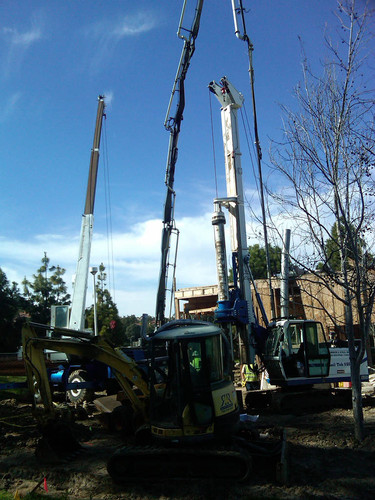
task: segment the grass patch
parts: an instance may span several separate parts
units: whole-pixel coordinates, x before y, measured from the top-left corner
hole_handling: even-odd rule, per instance
[[[68,500],[68,496],[67,494],[59,495],[54,495],[42,493],[32,492],[33,493],[29,493],[22,497],[23,500],[46,500],[47,497],[50,500]],[[16,498],[15,494],[12,494],[4,490],[0,490],[0,499],[3,500],[13,500]]]
[[[23,388],[9,388],[0,390],[0,400],[14,398],[19,399],[23,399],[29,395],[29,391],[27,387]],[[16,376],[0,375],[0,384],[13,383],[19,383],[26,382],[26,376]],[[2,499],[1,495],[0,499]]]
[[[46,498],[50,499],[51,500],[68,500],[68,496],[67,494],[59,495],[44,494],[34,493],[29,493],[23,498],[26,500],[46,500]]]
[[[0,383],[17,382],[22,382],[26,381],[26,376],[22,375],[17,376],[9,375],[0,375]]]
[[[0,490],[0,499],[3,500],[9,500],[14,499],[14,495],[7,492],[3,490]]]

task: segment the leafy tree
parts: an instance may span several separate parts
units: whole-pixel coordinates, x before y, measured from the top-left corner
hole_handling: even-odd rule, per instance
[[[268,278],[267,277],[266,252],[265,247],[260,247],[259,244],[254,244],[249,247],[250,260],[249,261],[251,271],[254,279]],[[268,245],[269,251],[271,271],[271,276],[280,273],[281,265],[281,255],[282,251],[280,247]]]
[[[341,264],[340,241],[339,239],[341,234],[345,233],[345,221],[340,221],[340,228],[336,221],[332,227],[331,236],[325,241],[325,250],[326,262],[318,264],[318,269],[330,272],[341,272]],[[366,241],[362,238],[358,238],[357,252],[360,259],[370,261],[374,261],[374,256],[367,251]],[[350,262],[354,262],[356,257],[349,245],[347,249],[347,256],[348,264],[350,267]],[[353,233],[355,232],[355,227],[350,223],[350,228]]]
[[[318,269],[322,271],[339,272],[341,268],[341,262],[339,245],[338,240],[338,227],[336,222],[332,228],[331,233],[331,237],[326,240],[324,246],[325,254],[327,259],[326,262],[318,264]]]
[[[25,306],[24,302],[21,296],[16,283],[14,281],[11,285],[3,271],[0,267],[0,352],[16,352],[21,343],[21,324],[22,322],[18,315],[19,311]]]
[[[125,331],[126,338],[127,338],[129,342],[135,342],[140,338],[141,334],[141,325],[138,320],[138,322],[137,323],[133,323],[128,326]]]
[[[371,324],[371,318],[375,296],[375,280],[369,271],[374,265],[364,242],[369,246],[373,233],[375,183],[373,176],[375,153],[375,134],[373,108],[375,97],[374,90],[368,88],[364,77],[367,45],[371,35],[368,25],[373,14],[364,4],[361,12],[357,9],[354,0],[338,2],[338,14],[343,36],[335,43],[326,37],[330,57],[325,63],[322,75],[313,74],[305,58],[303,83],[296,88],[295,95],[299,109],[295,111],[283,106],[285,142],[274,147],[272,162],[282,178],[282,191],[274,194],[274,199],[281,203],[283,216],[295,222],[294,236],[299,239],[299,254],[294,255],[298,265],[310,273],[315,273],[334,297],[345,304],[345,330],[350,350],[354,426],[356,438],[362,441],[364,434],[360,374],[360,368]],[[358,322],[362,343],[359,349],[354,348],[354,321]],[[323,263],[325,273],[316,273],[318,262]],[[344,295],[335,292],[339,288]],[[333,223],[335,228],[330,232]]]
[[[123,324],[125,329],[126,329],[133,324],[135,324],[139,322],[139,319],[134,315],[129,315],[121,318],[121,320]]]
[[[125,341],[126,345],[136,341],[141,337],[142,321],[142,317],[137,317],[134,315],[129,315],[121,318],[121,321],[124,327],[125,331]],[[146,335],[150,335],[154,332],[155,326],[155,321],[153,317],[148,317],[146,332]]]
[[[25,277],[23,281],[23,294],[28,303],[27,310],[31,316],[32,320],[49,325],[50,319],[50,311],[52,305],[62,305],[70,303],[70,296],[67,292],[67,288],[62,276],[65,274],[65,269],[58,266],[50,266],[50,260],[45,252],[41,261],[42,265],[33,276],[33,281],[30,281]]]
[[[249,263],[252,274],[254,279],[267,279],[267,267],[266,254],[265,247],[261,247],[258,243],[253,245],[249,246],[249,257],[250,255]],[[281,255],[282,251],[280,247],[274,246],[269,245],[269,250],[271,270],[271,276],[280,273],[281,263]],[[229,269],[229,280],[233,282],[233,269]]]
[[[96,290],[97,324],[98,334],[103,336],[114,345],[123,345],[125,340],[125,329],[123,324],[120,319],[117,307],[112,298],[106,283],[107,276],[105,272],[105,267],[102,262],[99,267],[99,271],[97,277]],[[87,319],[88,327],[94,331],[94,308],[92,305],[87,312]]]

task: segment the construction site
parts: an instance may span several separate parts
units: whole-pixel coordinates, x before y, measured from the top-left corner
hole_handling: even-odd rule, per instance
[[[126,442],[119,432],[107,430],[101,423],[101,415],[93,403],[76,411],[75,430],[83,448],[55,464],[53,459],[41,463],[34,453],[40,433],[31,414],[31,403],[18,398],[6,397],[0,401],[0,490],[5,498],[21,498],[32,491],[47,498],[62,499],[72,498],[87,499],[184,499],[287,498],[295,499],[308,498],[327,498],[336,499],[351,498],[372,499],[374,488],[375,418],[375,402],[374,385],[366,384],[364,391],[364,414],[367,437],[358,445],[353,438],[351,408],[337,408],[295,413],[259,415],[262,428],[284,427],[287,434],[290,473],[288,483],[283,485],[267,479],[267,472],[253,475],[249,481],[240,484],[230,481],[205,479],[191,481],[186,477],[178,481],[155,480],[151,482],[135,482],[125,485],[115,485],[107,472],[106,463],[112,453]]]
[[[373,308],[375,294],[374,259],[362,239],[353,246],[353,233],[364,234],[362,226],[352,232],[353,222],[344,220],[349,208],[335,214],[336,246],[323,245],[323,261],[314,262],[311,268],[291,267],[290,228],[280,234],[280,273],[272,274],[270,263],[269,224],[265,204],[254,86],[253,47],[246,30],[246,11],[241,0],[231,2],[236,38],[246,44],[250,77],[262,236],[264,243],[267,278],[253,279],[247,229],[247,218],[237,112],[243,107],[244,97],[226,76],[208,83],[209,93],[220,107],[225,170],[226,196],[219,196],[217,185],[211,221],[217,284],[180,288],[176,287],[178,231],[175,219],[175,173],[178,155],[178,142],[185,106],[185,82],[200,28],[203,0],[197,0],[191,25],[184,18],[187,4],[184,0],[177,35],[183,44],[164,125],[169,134],[161,239],[160,271],[155,298],[155,317],[137,317],[138,340],[125,345],[104,334],[117,326],[113,317],[98,329],[97,292],[106,293],[94,283],[99,269],[90,265],[96,188],[102,124],[106,114],[106,96],[99,95],[76,270],[71,301],[48,306],[50,321],[37,321],[31,312],[23,315],[20,351],[0,357],[0,499],[164,499],[233,499],[284,498],[373,499],[375,487],[375,371],[373,367],[375,314]],[[90,273],[94,279],[92,315],[93,328],[88,328],[87,288]],[[334,193],[335,208],[342,206],[340,194]]]

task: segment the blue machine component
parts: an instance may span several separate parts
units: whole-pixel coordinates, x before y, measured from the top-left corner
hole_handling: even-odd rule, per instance
[[[232,252],[232,264],[233,274],[234,288],[229,291],[229,300],[217,301],[218,308],[214,311],[215,320],[220,323],[231,322],[235,322],[243,324],[249,324],[248,306],[246,300],[240,298],[240,291],[238,287],[237,258],[237,252]]]
[[[28,387],[27,382],[6,382],[0,384],[0,391],[3,390],[9,390],[16,389],[27,388]]]
[[[248,324],[249,322],[247,304],[246,300],[235,298],[234,301],[230,300],[226,301],[218,301],[218,307],[214,313],[216,321],[221,322],[236,322],[244,324]]]
[[[47,370],[50,383],[55,389],[66,391],[68,390],[89,388],[98,391],[106,390],[116,382],[114,371],[108,366],[96,360],[91,360],[81,364],[75,363],[64,365],[59,365],[55,368],[48,368]],[[123,348],[123,352],[136,361],[141,367],[146,369],[147,362],[145,353],[143,349],[135,348]],[[69,377],[74,370],[84,370],[86,381],[69,383]]]
[[[50,375],[50,382],[53,384],[62,384],[65,371],[66,370],[62,367],[60,368],[56,371],[51,371],[49,375]]]

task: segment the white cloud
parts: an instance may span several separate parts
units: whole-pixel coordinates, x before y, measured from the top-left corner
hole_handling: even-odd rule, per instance
[[[22,97],[22,93],[18,91],[12,94],[6,99],[5,99],[3,112],[2,113],[0,117],[0,123],[4,123],[8,118],[10,116],[14,113]]]
[[[121,38],[129,36],[133,36],[147,32],[153,29],[156,24],[156,20],[152,17],[150,13],[146,12],[139,12],[133,15],[127,15],[116,24],[113,28],[111,34],[115,37]]]
[[[17,27],[5,27],[0,28],[0,36],[7,42],[8,50],[7,54],[3,58],[1,62],[2,76],[7,77],[12,73],[14,73],[19,67],[24,58],[25,54],[31,47],[34,44],[43,38],[43,21],[39,15],[34,15],[31,21],[31,25],[29,29],[23,30]]]
[[[115,268],[113,281],[115,286],[114,298],[122,315],[134,314],[139,315],[145,312],[154,315],[156,294],[158,283],[160,260],[160,245],[162,224],[160,220],[152,219],[133,225],[128,232],[114,234],[112,238]],[[40,234],[28,241],[0,239],[0,252],[1,266],[10,281],[15,281],[20,284],[24,276],[30,279],[40,266],[43,255],[46,251],[51,263],[66,268],[65,281],[70,288],[72,274],[74,275],[79,243],[78,234],[66,236],[55,234]],[[215,283],[216,272],[214,267],[213,238],[209,213],[199,217],[182,218],[178,223],[182,235],[180,240],[177,270],[177,281],[179,287]],[[95,228],[90,261],[94,266],[103,262],[109,272],[110,268],[107,263],[108,247],[106,238],[101,234],[95,234]],[[88,301],[92,301],[90,291],[91,285],[89,281]]]
[[[114,92],[111,90],[109,90],[104,92],[105,102],[106,107],[109,108],[110,108],[114,99]]]
[[[84,29],[87,36],[102,40],[111,40],[112,39],[119,40],[123,38],[134,36],[148,32],[156,26],[156,19],[148,12],[141,11],[134,14],[129,14],[113,21],[107,20],[90,25]]]
[[[12,28],[4,27],[1,31],[4,37],[11,45],[20,46],[27,48],[33,43],[41,39],[42,37],[42,29],[33,22],[33,26],[28,31],[20,32],[16,28]]]
[[[141,35],[150,31],[156,27],[157,23],[157,19],[153,16],[151,12],[141,11],[136,13],[126,15],[118,19],[104,19],[100,22],[94,23],[85,27],[83,33],[90,42],[90,55],[92,52],[93,43],[96,44],[95,53],[95,57],[89,62],[90,70],[95,73],[102,70],[104,61],[108,65],[115,50],[120,42],[127,38]]]
[[[113,234],[114,276],[110,276],[107,285],[114,285],[115,290],[110,289],[121,315],[149,313],[154,316],[156,295],[160,269],[160,247],[162,224],[159,219],[151,219],[132,225],[127,232]],[[45,250],[53,265],[59,265],[66,269],[65,282],[70,287],[72,277],[75,272],[79,243],[78,230],[75,235],[39,234],[29,241],[0,239],[0,265],[10,281],[15,281],[20,284],[24,276],[31,278],[41,264],[41,260]],[[177,262],[176,277],[177,288],[208,285],[217,283],[214,243],[211,217],[212,213],[208,211],[199,216],[193,217],[184,217],[176,221],[180,234]],[[111,267],[108,263],[108,244],[105,235],[96,233],[94,223],[94,235],[90,261],[92,265],[99,265],[102,261],[106,267],[106,271],[110,272]],[[88,304],[92,303],[92,283],[89,279]],[[227,236],[227,247],[228,261],[230,258],[230,244]],[[248,234],[254,232],[254,226],[248,223]]]

